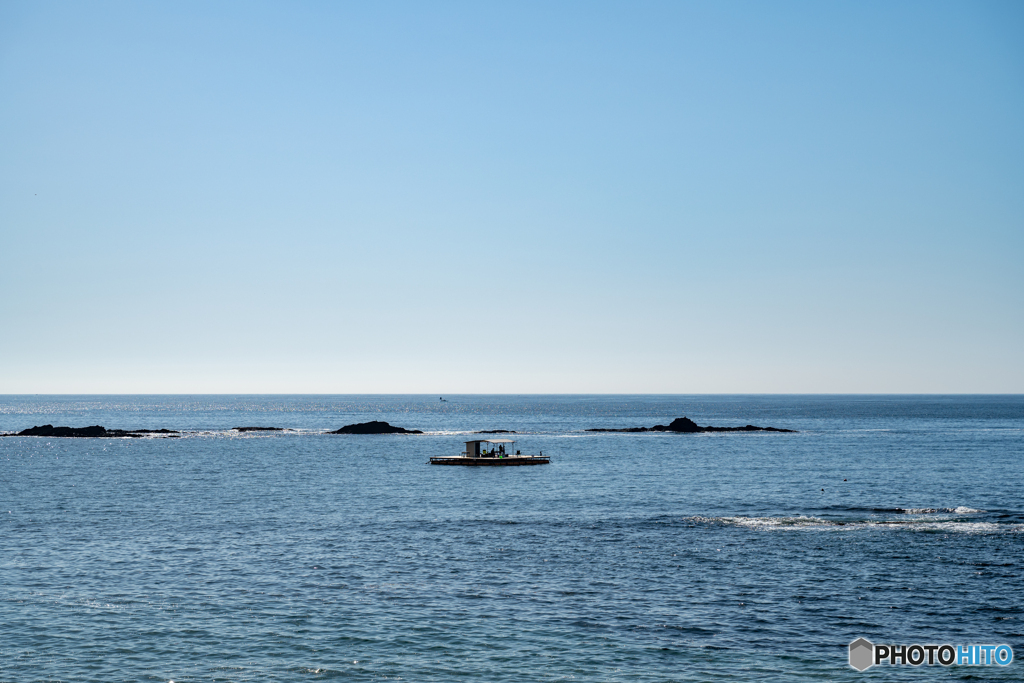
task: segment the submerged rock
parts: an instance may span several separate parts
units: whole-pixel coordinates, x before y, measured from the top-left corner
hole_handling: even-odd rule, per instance
[[[516,434],[517,432],[509,430],[497,429],[495,430],[485,430],[473,432],[475,434]]]
[[[682,417],[674,420],[668,425],[658,425],[648,428],[644,427],[624,428],[608,428],[590,429],[584,430],[590,432],[623,432],[627,433],[646,432],[700,433],[711,432],[741,432],[760,431],[794,433],[796,430],[748,425],[741,427],[726,427],[700,426],[688,418]]]
[[[241,432],[266,431],[284,431],[284,428],[270,427],[248,426],[250,427],[235,427],[231,429]]]
[[[30,436],[68,438],[139,438],[145,434],[179,434],[176,430],[161,429],[153,430],[148,429],[126,430],[113,429],[108,430],[102,426],[97,425],[79,428],[73,428],[64,426],[56,427],[48,424],[41,426],[36,426],[8,436]]]
[[[329,434],[391,434],[395,433],[402,434],[422,434],[423,432],[419,430],[409,430],[399,427],[393,426],[386,422],[378,421],[372,421],[370,422],[354,424],[345,426],[335,431],[326,432]]]

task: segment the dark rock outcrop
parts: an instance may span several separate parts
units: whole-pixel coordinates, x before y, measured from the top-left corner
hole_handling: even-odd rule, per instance
[[[423,432],[419,430],[409,430],[399,427],[393,426],[386,422],[376,421],[354,424],[345,426],[335,431],[326,432],[330,434],[422,434]]]
[[[516,434],[517,432],[509,430],[497,429],[495,430],[485,430],[473,432],[475,434]]]
[[[250,427],[235,427],[231,429],[241,432],[268,431],[284,431],[284,428],[270,427],[248,426]]]
[[[793,433],[797,430],[784,429],[771,427],[760,427],[752,425],[748,425],[741,427],[728,427],[700,426],[688,418],[682,417],[674,420],[668,425],[656,425],[651,427],[586,429],[590,432],[623,432],[627,433],[648,432],[697,433],[716,432],[742,432],[761,431]]]
[[[98,425],[79,428],[74,428],[62,426],[58,428],[48,424],[41,426],[36,426],[8,436],[30,436],[68,438],[139,438],[145,434],[179,434],[174,430],[163,429],[153,430],[146,429],[130,430],[122,430],[116,429],[110,430]]]
[[[703,431],[717,429],[710,427],[701,427],[687,417],[682,417],[674,419],[668,426],[656,425],[652,428],[652,431],[667,431],[683,433],[697,433]]]
[[[110,433],[103,427],[99,425],[80,428],[73,428],[64,426],[60,427],[55,427],[52,425],[48,424],[41,426],[36,426],[18,432],[16,436],[64,437],[107,437]]]

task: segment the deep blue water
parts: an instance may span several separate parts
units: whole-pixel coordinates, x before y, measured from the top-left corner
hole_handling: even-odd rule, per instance
[[[879,667],[860,674],[847,667],[847,643],[860,636],[882,643],[1008,643],[1024,659],[1024,397],[521,396],[381,397],[355,396],[113,396],[79,397],[0,397],[0,432],[43,424],[189,430],[181,438],[105,439],[0,438],[0,681],[296,681],[321,679],[434,681],[929,680],[1024,680],[1021,660],[1006,667]],[[427,457],[458,453],[467,432],[481,429],[515,429],[520,450],[552,456],[550,466],[509,468],[431,467]],[[681,415],[715,426],[755,424],[799,429],[799,434],[585,434],[583,428],[663,424]],[[330,436],[316,432],[374,418],[430,432],[421,436]],[[229,428],[254,425],[285,427],[298,431],[240,435]]]

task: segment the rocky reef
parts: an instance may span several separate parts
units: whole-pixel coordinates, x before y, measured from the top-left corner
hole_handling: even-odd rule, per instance
[[[601,428],[584,430],[590,432],[624,432],[628,433],[643,432],[703,433],[708,432],[745,432],[760,431],[793,433],[797,430],[784,429],[772,427],[762,427],[751,425],[739,427],[726,427],[700,426],[685,416],[674,420],[668,425],[656,425],[652,427],[616,428]]]
[[[337,430],[328,432],[326,434],[422,434],[423,432],[419,430],[408,430],[401,427],[393,426],[386,422],[378,421],[372,421],[370,422],[347,425]]]
[[[102,426],[96,425],[87,427],[77,428],[62,426],[56,427],[48,424],[41,426],[35,426],[7,436],[30,436],[68,438],[139,438],[147,434],[179,434],[178,431],[165,429],[149,430],[151,429],[122,430],[116,429],[108,430]]]
[[[77,428],[47,424],[0,436],[27,436],[71,438],[137,438],[147,435],[175,436],[180,434],[178,430],[162,429],[136,429],[132,430],[108,429],[99,425]],[[592,428],[584,431],[591,432],[612,432],[629,433],[652,432],[690,433],[723,432],[752,432],[756,431],[792,433],[796,430],[751,425],[732,427],[700,426],[688,418],[683,417],[673,420],[669,425],[657,425],[650,427]],[[348,425],[326,434],[424,434],[421,430],[400,428],[382,421],[372,421]],[[237,432],[277,432],[288,431],[284,428],[259,426],[244,426],[231,428]],[[517,434],[514,430],[496,429],[472,432],[476,434]]]

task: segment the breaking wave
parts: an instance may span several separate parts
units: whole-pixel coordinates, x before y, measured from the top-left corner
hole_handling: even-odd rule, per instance
[[[748,516],[692,517],[687,520],[699,525],[711,525],[732,526],[765,531],[796,530],[884,530],[889,529],[932,532],[974,533],[982,534],[1001,533],[1018,533],[1024,531],[1024,523],[1014,522],[998,522],[935,518],[901,519],[828,519],[820,517],[798,515],[800,516]],[[952,508],[948,512],[968,510],[980,512],[969,508]]]

